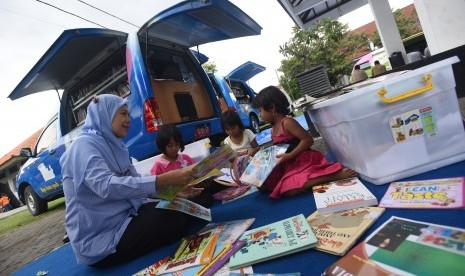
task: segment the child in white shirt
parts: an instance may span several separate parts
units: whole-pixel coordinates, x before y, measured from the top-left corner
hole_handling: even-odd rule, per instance
[[[221,124],[223,129],[229,136],[224,140],[224,144],[229,145],[232,149],[236,151],[238,155],[243,155],[247,154],[253,156],[259,149],[258,144],[256,140],[255,135],[251,130],[245,128],[238,114],[234,111],[229,110],[224,112],[221,119]]]

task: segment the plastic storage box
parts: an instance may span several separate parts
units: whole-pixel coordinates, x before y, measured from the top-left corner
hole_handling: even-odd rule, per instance
[[[362,178],[375,184],[383,184],[445,166],[465,159],[465,132],[455,90],[455,81],[451,65],[460,61],[457,57],[452,57],[390,78],[381,76],[378,82],[373,78],[374,83],[364,87],[360,87],[349,93],[307,107],[306,111],[333,154],[343,165],[357,171]]]

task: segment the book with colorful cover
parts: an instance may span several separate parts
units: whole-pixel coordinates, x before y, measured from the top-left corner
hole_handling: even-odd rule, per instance
[[[380,201],[379,207],[392,208],[419,208],[442,209],[461,208],[465,207],[465,177],[456,177],[454,178],[450,178],[412,181],[394,182],[390,184],[385,194]]]
[[[235,187],[239,186],[233,179],[231,175],[231,169],[229,168],[221,168],[221,170],[220,171],[224,174],[220,176],[215,178],[214,177],[214,181],[220,184],[227,186]]]
[[[241,156],[236,156],[236,157],[230,166],[232,180],[236,183],[239,184],[241,183],[240,178],[246,169],[248,165],[252,159],[252,157],[248,155],[239,155]]]
[[[200,205],[186,199],[180,198],[176,198],[170,201],[165,200],[161,200],[156,206],[156,208],[174,210],[209,221],[213,220],[212,219],[210,209],[204,207]]]
[[[362,242],[357,245],[343,257],[326,269],[325,275],[428,275],[465,275],[465,252],[464,248],[465,240],[465,229],[412,220],[393,216],[389,219]]]
[[[194,275],[198,276],[212,276],[216,272],[222,268],[224,264],[226,264],[232,256],[244,246],[246,242],[245,240],[237,240],[237,241],[232,244],[233,245],[228,244],[215,256],[211,263],[206,265],[199,271]]]
[[[290,254],[317,246],[317,240],[304,216],[301,214],[282,220],[245,232],[240,239],[246,240],[246,244],[235,254],[231,258],[229,264],[231,269],[235,269]]]
[[[361,207],[374,206],[378,205],[377,199],[358,178],[348,178],[350,179],[345,179],[314,186],[312,188],[317,210],[318,210],[319,214],[329,214],[335,212]]]
[[[345,255],[348,250],[352,247],[359,238],[381,215],[385,210],[384,208],[376,207],[360,207],[362,208],[357,208],[333,213],[325,215],[320,215],[317,210],[307,218],[308,223],[310,224],[313,231],[318,240],[318,244],[315,249],[336,255]]]
[[[240,273],[235,273],[233,272],[228,275],[230,276],[300,276],[301,274],[300,272],[286,273],[249,273],[244,273],[246,274]]]
[[[245,197],[256,192],[258,192],[258,188],[254,186],[250,186],[250,189],[249,189],[244,193],[233,198],[229,199],[222,200],[222,204],[225,204],[230,202],[233,201],[237,200],[243,197]]]
[[[247,192],[251,187],[252,186],[246,185],[239,185],[241,186],[227,188],[214,194],[213,195],[214,199],[219,200],[228,200],[233,199]]]
[[[183,238],[180,245],[177,249],[172,257],[170,257],[169,261],[158,270],[157,274],[163,274],[175,272],[190,267],[208,264],[212,260],[214,251],[222,228],[222,226],[217,226],[206,231],[202,231],[191,236]]]
[[[230,159],[235,156],[235,152],[229,145],[224,145],[202,160],[194,165],[191,170],[192,170],[194,178],[199,178],[205,175],[214,169],[219,168],[223,164]]]
[[[276,156],[283,153],[287,150],[288,144],[278,144],[280,145],[275,145],[259,150],[248,164],[245,170],[239,178],[240,182],[246,184],[255,186],[260,187],[264,182],[276,165],[279,159]]]
[[[235,151],[228,145],[225,145],[220,148],[197,163],[189,166],[193,173],[193,181],[188,185],[194,185],[199,183],[209,178],[222,175],[222,172],[218,168],[224,163],[230,159],[235,155]],[[184,187],[180,186],[169,186],[157,191],[157,197],[161,199],[168,200],[173,200],[176,196]]]
[[[225,222],[213,223],[209,223],[198,232],[204,232],[221,227],[222,230],[217,241],[213,255],[213,259],[207,264],[203,266],[197,266],[188,268],[181,271],[177,271],[175,274],[186,276],[198,275],[202,275],[205,273],[211,273],[217,270],[221,267],[220,262],[223,262],[224,255],[232,255],[232,251],[237,250],[243,246],[239,243],[236,243],[237,239],[250,227],[255,220],[254,218],[239,220]]]
[[[228,261],[217,271],[212,275],[215,276],[228,276],[232,273],[237,273],[243,275],[249,274],[253,273],[253,268],[252,266],[248,266],[240,268],[236,270],[230,270],[229,265],[229,261]]]
[[[205,180],[212,178],[220,177],[224,174],[223,173],[220,169],[215,168],[203,176],[198,178],[194,178],[189,184],[190,185],[194,185],[199,183]]]
[[[157,275],[158,270],[169,261],[169,257],[167,257],[163,259],[159,261],[158,261],[152,265],[139,271],[132,275],[135,276],[153,276]]]

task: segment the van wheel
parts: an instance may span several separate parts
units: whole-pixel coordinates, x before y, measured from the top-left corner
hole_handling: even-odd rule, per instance
[[[24,197],[28,208],[30,213],[34,216],[40,215],[48,210],[48,206],[47,201],[39,197],[36,192],[35,192],[31,186],[27,186],[24,192]]]
[[[255,133],[259,133],[260,131],[260,127],[258,118],[254,115],[251,115],[250,118],[250,126],[251,130]]]

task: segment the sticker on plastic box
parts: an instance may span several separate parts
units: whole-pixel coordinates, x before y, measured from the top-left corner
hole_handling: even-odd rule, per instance
[[[399,143],[420,137],[425,135],[428,137],[435,136],[437,129],[432,107],[427,105],[427,107],[412,110],[393,117],[389,120],[390,127],[395,143]]]

